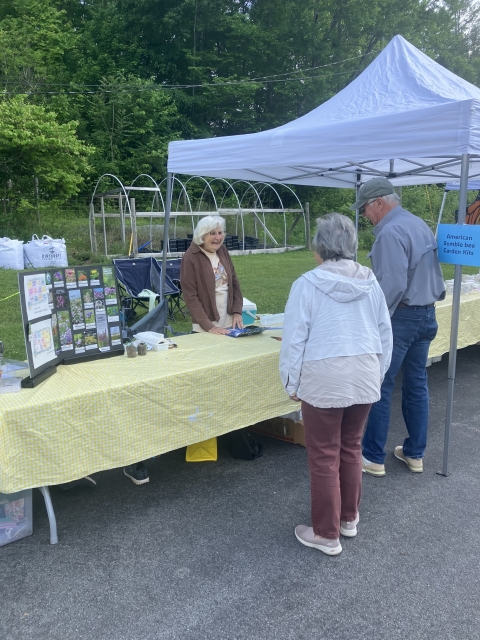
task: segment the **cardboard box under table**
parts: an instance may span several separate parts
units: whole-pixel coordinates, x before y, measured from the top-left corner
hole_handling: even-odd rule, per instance
[[[304,425],[302,419],[294,419],[286,416],[284,417],[278,417],[266,420],[249,427],[249,431],[258,433],[294,444],[298,444],[305,447],[306,446],[305,439]]]

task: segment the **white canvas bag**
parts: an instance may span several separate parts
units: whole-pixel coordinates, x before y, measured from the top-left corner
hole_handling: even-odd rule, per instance
[[[9,269],[21,270],[24,268],[23,241],[13,240],[6,237],[0,239],[0,268]]]
[[[68,263],[66,247],[64,239],[54,239],[44,234],[40,240],[35,233],[30,241],[24,245],[24,265],[26,269],[31,268],[68,267]]]

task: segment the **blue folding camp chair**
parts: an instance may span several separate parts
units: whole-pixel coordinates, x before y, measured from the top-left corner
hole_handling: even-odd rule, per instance
[[[169,302],[169,316],[173,321],[176,313],[179,311],[184,318],[188,316],[188,311],[182,295],[180,279],[180,270],[182,258],[178,259],[171,259],[166,261],[166,275],[170,278],[172,282],[179,290],[177,294],[173,294],[168,298]],[[162,267],[162,261],[161,259],[157,261],[160,267]]]
[[[179,294],[179,290],[167,275],[165,279],[165,290],[161,293],[161,267],[153,257],[133,259],[118,259],[113,261],[119,286],[124,325],[133,320],[144,311],[151,311],[154,303],[160,304],[163,300]]]

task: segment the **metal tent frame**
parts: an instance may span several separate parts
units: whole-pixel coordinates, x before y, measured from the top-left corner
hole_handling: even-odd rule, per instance
[[[396,186],[437,183],[443,180],[459,181],[459,207],[458,226],[465,223],[467,201],[468,181],[480,177],[480,155],[472,154],[464,154],[441,158],[432,158],[430,162],[419,162],[400,158],[387,161],[369,160],[362,162],[346,162],[339,166],[320,168],[311,168],[311,174],[319,176],[326,173],[332,184],[323,186],[355,187],[358,200],[358,192],[362,184],[373,177],[383,176],[389,179]],[[462,269],[462,265],[455,264],[454,283],[448,373],[448,382],[442,470],[437,473],[444,476],[449,476],[449,459],[454,388],[455,383]],[[165,210],[165,225],[168,230],[170,216],[172,185],[175,177],[173,172],[168,172]],[[296,172],[289,178],[282,178],[285,182],[298,180],[300,175]],[[356,210],[356,223],[358,229],[359,210]],[[307,168],[303,168],[302,179],[305,179]],[[343,173],[349,174],[349,179],[342,178]],[[166,265],[166,254],[163,259]]]
[[[168,238],[171,225],[173,229],[173,237],[177,238],[177,221],[188,219],[193,230],[199,218],[206,215],[235,216],[235,234],[242,238],[243,249],[230,252],[239,254],[284,251],[305,246],[307,237],[307,223],[304,210],[298,197],[290,186],[281,184],[255,183],[241,180],[231,181],[221,178],[206,179],[202,177],[190,177],[183,181],[174,175],[169,183],[168,177],[157,183],[153,177],[147,174],[140,174],[127,186],[114,174],[104,174],[97,181],[90,202],[89,227],[92,252],[97,253],[98,249],[96,220],[100,219],[102,226],[102,248],[104,255],[109,256],[107,236],[106,221],[111,218],[120,220],[120,235],[123,245],[127,240],[127,225],[131,232],[129,255],[137,256],[139,249],[137,220],[141,218],[150,220],[149,232],[151,245],[153,241],[153,222],[159,219],[164,220],[163,239]],[[262,249],[245,249],[246,225],[247,219],[254,230],[255,235],[263,235]],[[282,215],[283,239],[276,239],[269,225],[273,215]],[[303,243],[289,246],[289,240],[295,227],[303,220]],[[145,195],[151,196],[150,210],[137,210],[138,196],[145,202]],[[117,212],[106,211],[105,200],[118,200]],[[107,179],[117,185],[106,191],[101,191],[100,186]],[[168,257],[179,257],[184,253],[171,251],[169,246],[167,252]],[[287,214],[294,214],[293,225],[288,229]],[[190,194],[194,189],[202,194],[195,198]],[[286,196],[294,206],[286,206]],[[152,255],[163,256],[162,249]],[[170,202],[168,216],[166,202]],[[146,182],[147,186],[140,184]]]
[[[454,182],[452,183],[447,183],[445,186],[444,192],[439,212],[435,233],[435,236],[437,239],[438,227],[441,223],[444,211],[447,196],[449,192],[455,192],[460,190],[460,182]],[[480,180],[475,181],[469,180],[468,182],[467,191],[480,191]]]

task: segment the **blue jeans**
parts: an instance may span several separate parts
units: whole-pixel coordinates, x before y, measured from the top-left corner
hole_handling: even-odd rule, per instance
[[[381,399],[372,405],[362,443],[364,457],[374,463],[383,464],[390,420],[391,398],[394,389],[396,376],[401,367],[403,373],[402,396],[402,411],[408,434],[403,444],[403,451],[405,456],[416,459],[423,458],[427,442],[429,399],[427,381],[426,364],[430,343],[435,338],[438,328],[435,316],[435,307],[413,306],[398,308],[391,317],[393,337],[393,350],[391,364],[385,376],[381,389]]]

